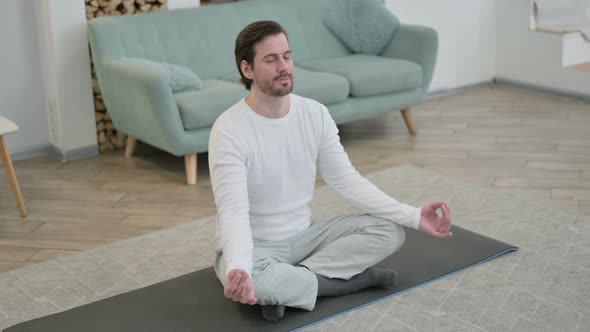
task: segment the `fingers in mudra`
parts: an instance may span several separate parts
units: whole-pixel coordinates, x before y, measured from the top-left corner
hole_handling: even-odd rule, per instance
[[[447,204],[443,202],[435,202],[425,206],[422,214],[424,221],[423,229],[429,234],[436,237],[445,238],[449,237],[453,235],[450,231],[451,225],[451,216],[450,211]]]
[[[451,216],[450,211],[446,203],[442,203],[439,208],[441,210],[442,214],[441,216],[438,216],[437,221],[438,224],[437,231],[442,234],[446,236],[452,236],[452,233],[450,232],[451,224]]]
[[[257,301],[254,294],[254,290],[252,281],[247,273],[243,271],[236,270],[229,273],[227,284],[224,290],[224,294],[226,297],[231,299],[235,302],[239,302],[245,304],[255,304]]]

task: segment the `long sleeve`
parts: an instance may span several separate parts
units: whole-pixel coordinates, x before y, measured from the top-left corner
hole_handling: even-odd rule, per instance
[[[217,235],[227,263],[226,276],[232,269],[243,269],[251,276],[252,268],[253,241],[249,217],[249,206],[247,185],[246,154],[245,150],[240,147],[240,141],[229,133],[228,129],[214,126],[211,133],[209,148],[209,163],[212,187],[217,208]]]
[[[398,224],[418,229],[420,219],[421,209],[407,204],[401,203],[386,194],[365,178],[353,167],[340,141],[337,128],[327,109],[322,105],[322,131],[318,159],[318,168],[323,179],[337,192],[357,208],[374,216],[390,220]]]

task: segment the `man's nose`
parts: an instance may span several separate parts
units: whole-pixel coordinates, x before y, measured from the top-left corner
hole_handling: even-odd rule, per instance
[[[279,72],[283,72],[287,70],[288,66],[288,61],[280,57],[277,63],[277,71]]]

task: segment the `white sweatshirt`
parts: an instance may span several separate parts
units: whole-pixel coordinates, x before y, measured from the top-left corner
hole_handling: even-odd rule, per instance
[[[358,173],[352,165],[340,142],[336,125],[325,106],[313,100],[290,94],[290,108],[288,114],[279,119],[266,118],[253,111],[243,99],[221,114],[212,127],[209,145],[209,163],[212,187],[217,208],[217,245],[223,252],[227,264],[226,275],[233,269],[243,269],[251,275],[252,269],[253,240],[281,240],[310,227],[311,212],[309,204],[313,199],[317,168],[325,182],[357,208],[370,214],[417,230],[421,209],[398,202],[384,193]]]

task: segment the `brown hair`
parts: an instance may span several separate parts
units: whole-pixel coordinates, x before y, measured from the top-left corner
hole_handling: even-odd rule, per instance
[[[288,38],[287,33],[279,23],[272,21],[258,21],[250,24],[243,29],[238,35],[236,39],[234,52],[236,64],[241,77],[241,81],[245,86],[248,91],[251,88],[252,80],[245,77],[241,69],[240,62],[244,60],[253,67],[255,54],[254,46],[268,36],[282,33]]]

